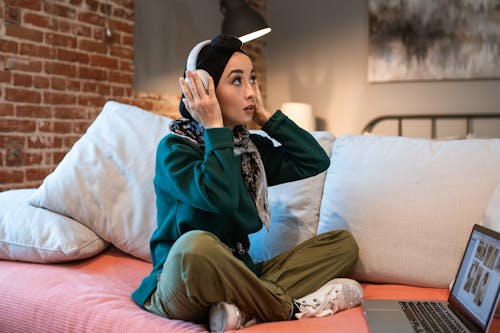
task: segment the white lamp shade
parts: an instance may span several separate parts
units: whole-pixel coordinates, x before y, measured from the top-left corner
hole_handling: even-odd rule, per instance
[[[290,103],[284,103],[281,107],[281,111],[292,120],[299,126],[304,129],[310,131],[316,131],[316,120],[313,111],[312,105],[305,103],[288,102]]]

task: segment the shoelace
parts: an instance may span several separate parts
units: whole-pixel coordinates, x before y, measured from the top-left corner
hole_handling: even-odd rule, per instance
[[[342,290],[342,286],[334,286],[327,294],[325,298],[321,302],[317,299],[313,299],[308,303],[298,303],[300,313],[302,318],[313,317],[322,317],[332,315],[340,310],[347,308],[346,302],[341,292]]]

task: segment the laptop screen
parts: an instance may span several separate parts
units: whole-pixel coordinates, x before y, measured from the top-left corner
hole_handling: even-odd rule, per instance
[[[500,285],[500,239],[493,237],[494,233],[488,232],[482,228],[475,226],[473,230],[469,241],[457,276],[451,294],[450,301],[458,302],[460,306],[464,309],[475,319],[472,320],[484,329],[488,323],[488,320],[495,309]]]

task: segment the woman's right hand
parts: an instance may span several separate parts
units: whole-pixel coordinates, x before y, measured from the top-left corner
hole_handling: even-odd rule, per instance
[[[183,77],[179,78],[182,91],[185,97],[183,102],[194,120],[201,124],[204,128],[223,127],[223,120],[220,108],[215,92],[214,82],[211,76],[208,80],[208,90],[205,89],[198,73],[187,70],[186,73],[189,83]]]

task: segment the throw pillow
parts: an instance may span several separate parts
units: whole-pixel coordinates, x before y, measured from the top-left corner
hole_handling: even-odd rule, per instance
[[[158,143],[168,132],[171,119],[146,111],[134,106],[109,101],[87,131],[75,144],[61,162],[32,196],[30,202],[34,205],[46,208],[75,219],[89,228],[102,238],[125,252],[142,259],[150,261],[149,243],[150,237],[156,225],[156,209],[153,183],[156,148]]]
[[[0,249],[0,259],[44,263],[50,263],[68,261],[87,258],[96,255],[106,248],[107,244],[93,232],[83,225],[72,219],[45,209],[32,206],[28,202],[29,197],[36,189],[25,189],[21,190],[12,190],[0,193]]]
[[[333,148],[330,167],[327,173],[321,207],[318,233],[334,229],[346,229],[352,232],[360,248],[360,257],[353,276],[362,281],[404,284],[432,287],[447,288],[456,271],[473,224],[480,222],[489,197],[500,180],[500,139],[482,140],[478,139],[442,141],[396,137],[366,136],[343,136],[336,140]]]
[[[269,231],[264,227],[257,233],[250,235],[250,239],[251,245],[249,253],[255,261],[262,261],[267,260],[310,238],[316,234],[321,199],[326,172],[324,172],[313,177],[297,181],[269,187],[268,195],[271,212],[271,226]],[[328,132],[318,131],[311,133],[327,153],[329,157],[335,136]],[[257,134],[268,136],[265,132],[257,130]],[[280,145],[275,140],[275,145]]]
[[[498,183],[495,190],[490,199],[487,207],[484,214],[482,222],[483,225],[500,233],[500,183]]]

